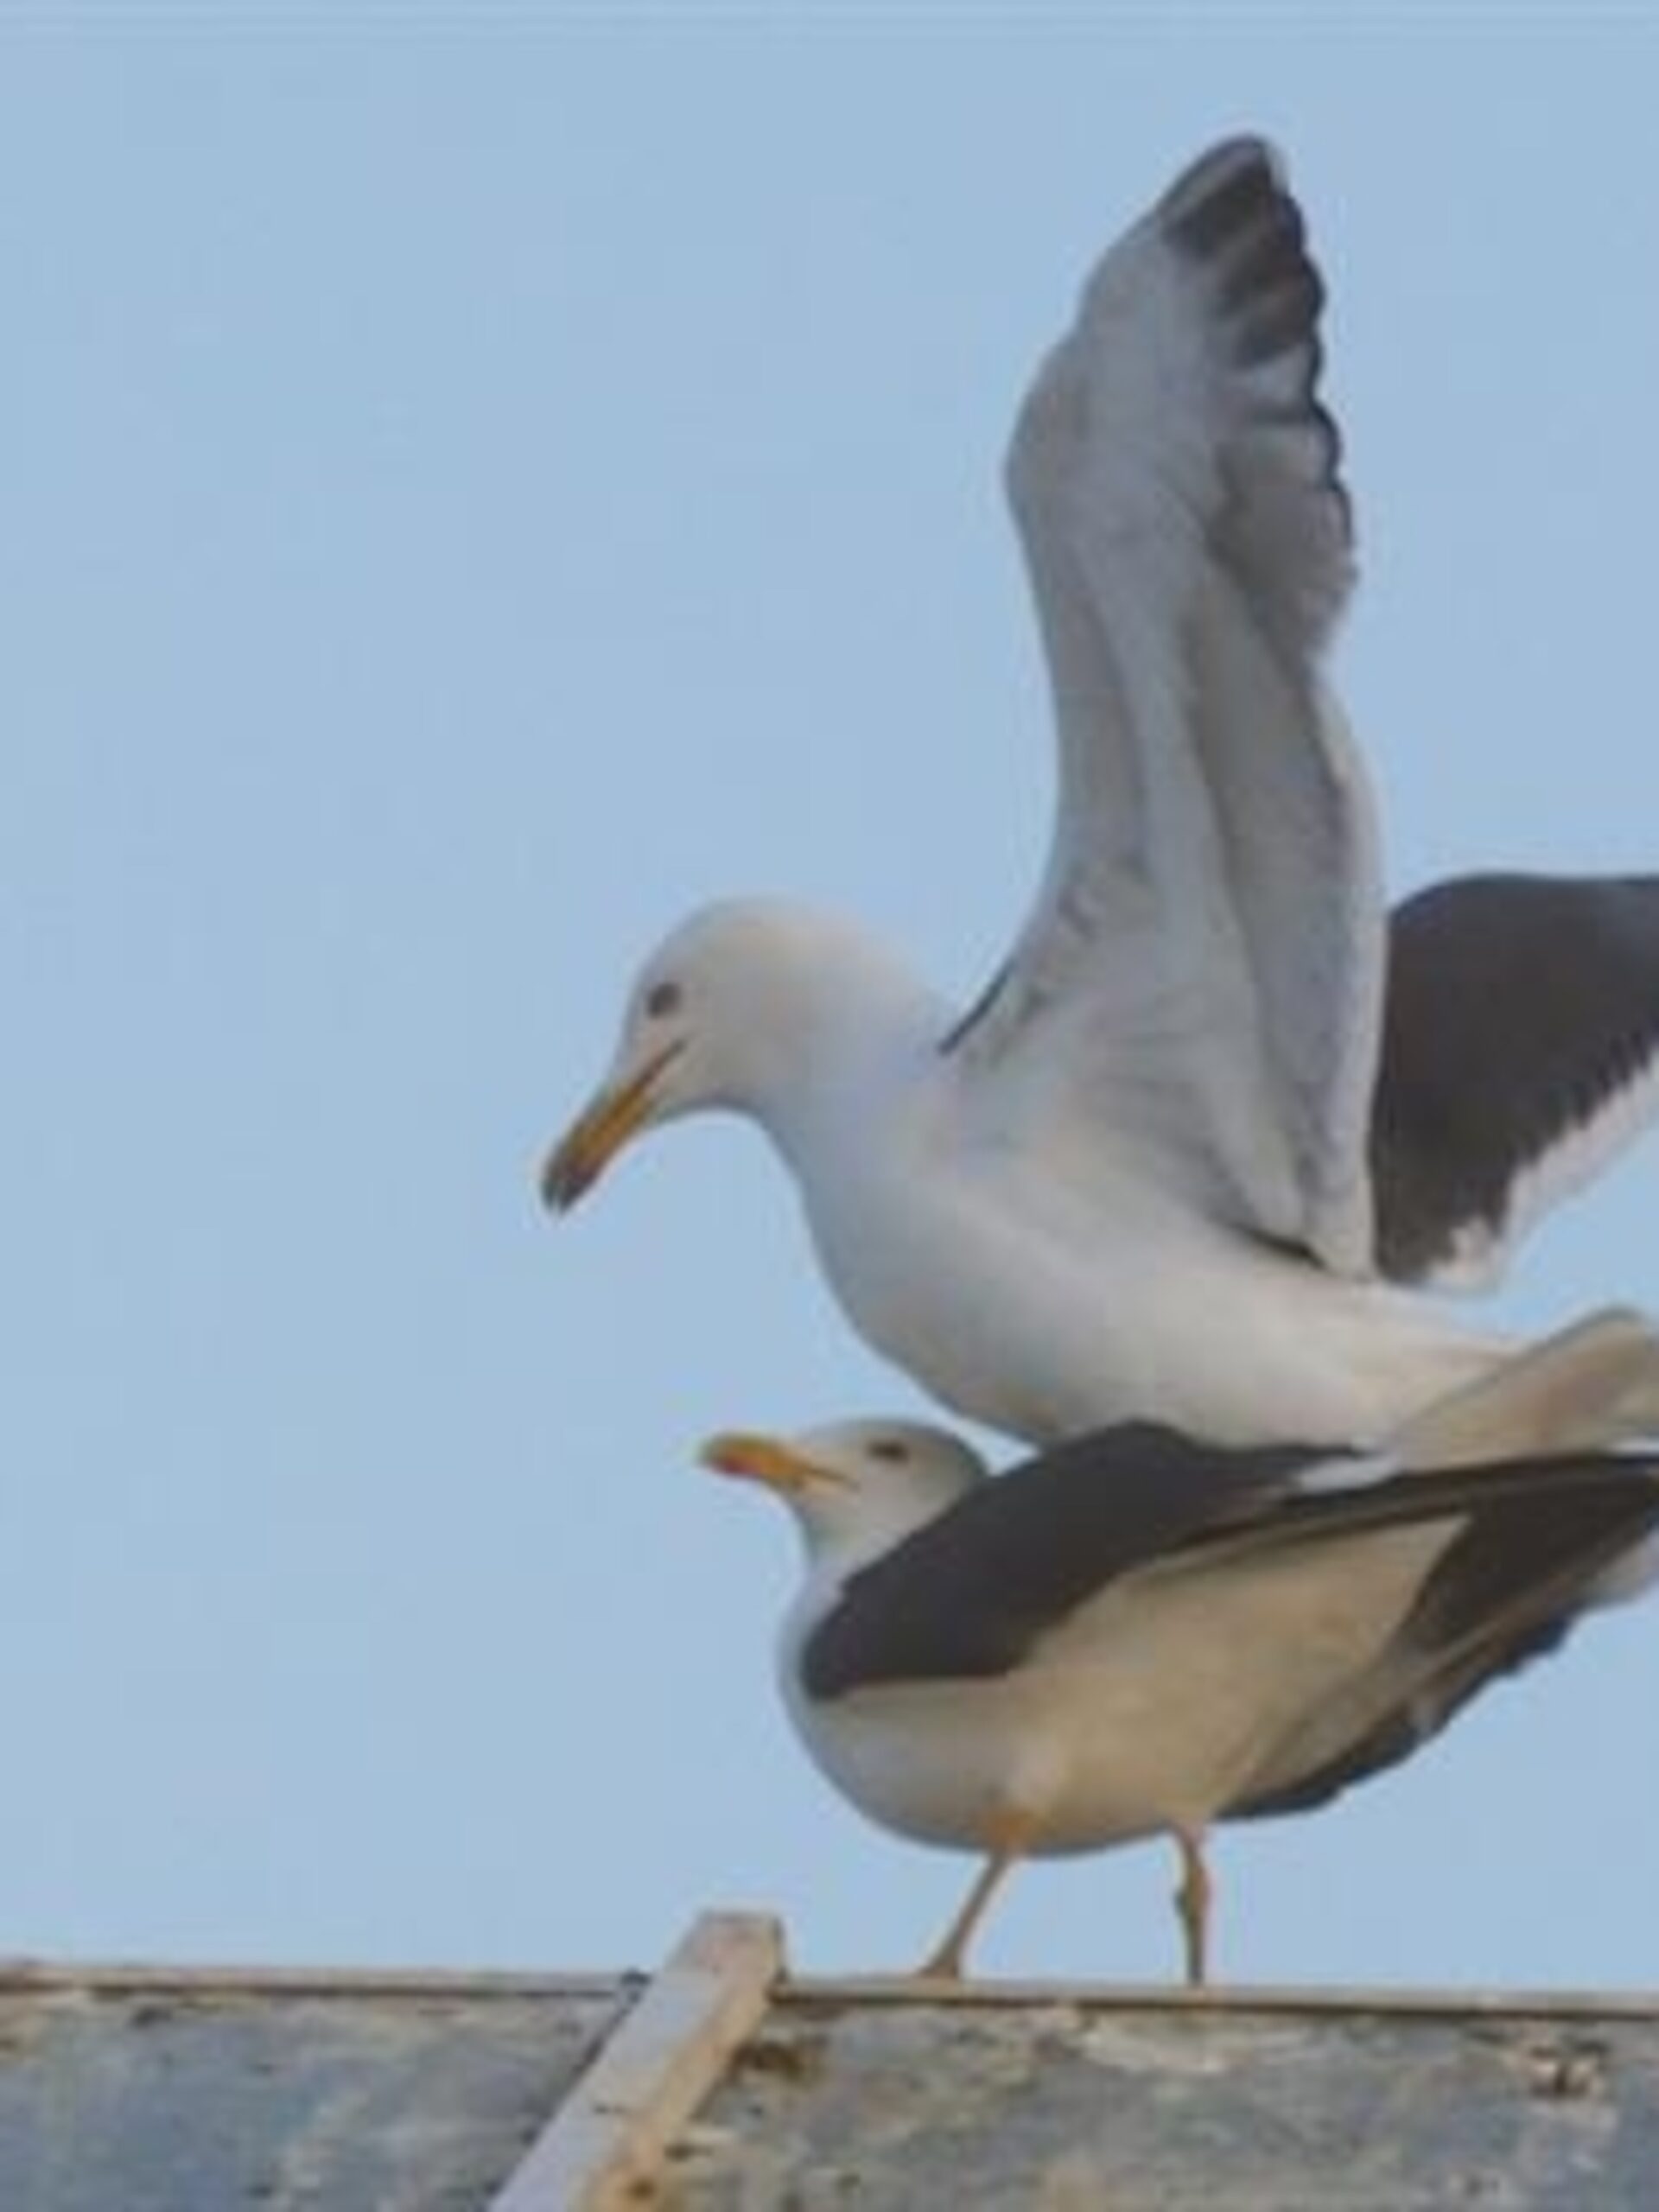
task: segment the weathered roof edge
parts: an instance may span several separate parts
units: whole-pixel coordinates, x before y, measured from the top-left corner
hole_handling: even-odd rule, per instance
[[[911,1974],[795,1975],[788,1972],[778,1936],[772,1995],[785,2001],[873,2005],[916,2003],[963,2006],[1019,2006],[1057,2003],[1130,2010],[1448,2016],[1503,2014],[1544,2018],[1659,2018],[1659,1987],[1614,1991],[1389,1986],[1228,1984],[1192,1991],[1183,1985],[1032,1978],[925,1980]],[[632,1984],[644,1993],[662,1969],[632,1967],[608,1972],[422,1967],[330,1967],[234,1962],[176,1964],[137,1961],[51,1961],[0,1958],[0,1994],[46,1993],[57,1991],[111,1994],[177,1992],[193,1995],[514,1997],[611,1995]],[[701,1915],[665,1966],[693,1942],[698,1930],[733,1925],[777,1931],[776,1919],[762,1911],[734,1907]]]
[[[0,1996],[65,1992],[111,1995],[175,1993],[204,1998],[239,1994],[304,1997],[546,1997],[610,1995],[631,1983],[644,1987],[653,1970],[541,1971],[492,1968],[337,1967],[228,1962],[175,1964],[136,1961],[52,1961],[0,1958]]]

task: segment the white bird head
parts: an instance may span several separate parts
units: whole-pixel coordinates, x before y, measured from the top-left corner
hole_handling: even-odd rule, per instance
[[[785,1500],[797,1521],[811,1560],[875,1557],[938,1516],[988,1475],[984,1463],[969,1446],[944,1430],[903,1420],[862,1420],[817,1427],[786,1438],[750,1432],[725,1432],[706,1441],[698,1453],[702,1464],[715,1471],[758,1482]]]
[[[590,1187],[630,1139],[648,1128],[704,1108],[747,1113],[769,1122],[810,1082],[823,1045],[831,1039],[843,1064],[859,1045],[897,1033],[907,1038],[936,1016],[932,1002],[876,943],[849,922],[782,901],[752,899],[721,902],[702,909],[677,928],[651,957],[632,987],[612,1065],[595,1093],[547,1157],[541,1180],[547,1205],[564,1211]]]

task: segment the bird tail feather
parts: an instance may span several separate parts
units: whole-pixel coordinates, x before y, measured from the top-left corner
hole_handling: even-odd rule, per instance
[[[1659,1434],[1659,1328],[1634,1307],[1603,1308],[1510,1358],[1482,1377],[1420,1410],[1395,1429],[1386,1446],[1404,1468],[1449,1467],[1491,1460],[1604,1450]]]

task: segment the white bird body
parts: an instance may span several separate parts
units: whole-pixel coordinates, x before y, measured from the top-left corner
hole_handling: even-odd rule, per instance
[[[946,1083],[925,1065],[864,1102],[856,1121],[863,1143],[818,1146],[797,1179],[825,1277],[865,1338],[957,1413],[1034,1441],[1054,1441],[1147,1407],[1172,1425],[1226,1444],[1267,1440],[1263,1408],[1294,1408],[1297,1433],[1313,1442],[1372,1440],[1415,1407],[1464,1383],[1503,1355],[1503,1339],[1464,1330],[1421,1301],[1387,1285],[1320,1276],[1298,1257],[1229,1231],[1145,1172],[1134,1144],[1096,1146],[1073,1182],[1058,1147],[1035,1173],[1027,1155],[951,1143]]]
[[[1630,1139],[1659,1104],[1659,879],[1593,883],[1475,876],[1439,887],[1388,914],[1366,774],[1326,683],[1325,650],[1352,583],[1351,523],[1333,423],[1319,400],[1320,283],[1274,156],[1259,141],[1236,140],[1198,161],[1104,257],[1020,411],[1007,472],[1048,660],[1058,739],[1058,804],[1046,868],[1031,912],[993,984],[962,1014],[849,924],[765,900],[712,906],[671,934],[636,984],[610,1075],[548,1162],[548,1198],[569,1205],[636,1130],[706,1107],[753,1116],[794,1172],[822,1267],[855,1328],[957,1411],[1036,1441],[1128,1418],[1154,1418],[1221,1442],[1363,1440],[1486,1368],[1505,1347],[1398,1287],[1484,1286],[1530,1220]]]
[[[1469,1331],[1419,1297],[1376,1280],[1338,1277],[1231,1225],[1180,1179],[1187,1167],[1141,1133],[1058,1115],[1014,1141],[988,1122],[976,1071],[938,1047],[951,1011],[870,937],[842,918],[775,901],[720,904],[682,926],[652,966],[702,979],[700,1036],[661,1080],[658,1119],[672,1115],[680,1085],[698,1083],[701,1037],[740,1038],[723,1050],[721,1104],[758,1122],[793,1174],[822,1268],[844,1310],[865,1338],[961,1414],[1036,1441],[1053,1441],[1151,1406],[1169,1424],[1225,1444],[1264,1441],[1263,1407],[1294,1408],[1294,1433],[1310,1442],[1366,1440],[1486,1369],[1508,1348],[1497,1336]]]

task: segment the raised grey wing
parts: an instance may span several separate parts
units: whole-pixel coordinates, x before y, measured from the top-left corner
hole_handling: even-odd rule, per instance
[[[1365,1142],[1380,1007],[1383,923],[1370,804],[1360,764],[1320,678],[1320,658],[1351,584],[1351,527],[1335,428],[1319,401],[1320,284],[1273,152],[1248,138],[1214,149],[1105,257],[1087,288],[1076,324],[1044,365],[1020,416],[1007,472],[1046,648],[1059,734],[1058,813],[1039,898],[1001,979],[952,1039],[987,1127],[1014,1144],[1061,1116],[1134,1136],[1169,1173],[1245,1226],[1308,1246],[1332,1267],[1363,1272],[1371,1259]]]

